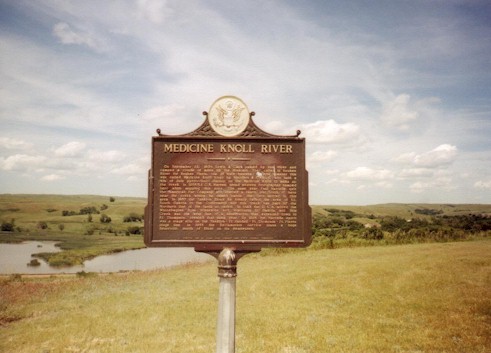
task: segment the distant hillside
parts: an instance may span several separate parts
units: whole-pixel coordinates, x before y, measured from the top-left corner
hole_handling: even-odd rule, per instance
[[[124,217],[132,213],[142,216],[146,198],[100,196],[94,195],[40,195],[18,194],[0,194],[0,221],[8,221],[15,220],[15,226],[23,231],[34,230],[39,226],[39,222],[45,222],[51,230],[57,229],[61,223],[64,227],[64,232],[80,233],[85,230],[88,223],[88,213],[80,210],[96,210],[91,214],[93,224],[99,224],[99,217],[104,213],[113,220],[108,224],[117,230],[123,231]]]
[[[360,215],[364,215],[368,216],[372,215],[378,218],[385,216],[394,216],[409,219],[415,217],[430,217],[436,215],[443,215],[452,216],[474,214],[486,214],[491,216],[491,204],[419,204],[389,203],[387,204],[381,204],[362,206],[342,206],[316,205],[312,206],[313,214],[317,213],[322,214],[327,214],[326,209],[336,209],[350,211]]]
[[[64,225],[65,231],[77,233],[81,232],[87,223],[88,214],[80,214],[81,209],[93,207],[100,213],[91,215],[94,223],[99,223],[100,214],[107,214],[112,220],[111,225],[116,228],[124,229],[124,218],[131,214],[143,215],[143,211],[147,202],[146,198],[92,195],[39,195],[17,194],[0,194],[0,221],[10,221],[14,219],[17,228],[34,230],[39,222],[46,222],[53,230],[60,224]],[[414,204],[393,203],[363,206],[312,205],[312,215],[330,215],[329,209],[353,212],[355,220],[368,223],[370,219],[379,219],[386,216],[394,216],[407,219],[416,218],[430,218],[436,215],[443,215],[452,216],[474,214],[491,215],[491,204]]]

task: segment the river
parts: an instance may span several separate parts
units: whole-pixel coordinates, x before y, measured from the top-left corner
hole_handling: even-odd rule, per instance
[[[10,244],[0,243],[0,274],[49,274],[76,273],[81,271],[103,273],[137,270],[149,270],[169,267],[192,262],[203,262],[213,259],[210,255],[195,252],[192,248],[148,248],[126,251],[109,255],[103,255],[84,262],[84,265],[59,268],[49,266],[45,261],[39,258],[40,266],[30,266],[26,265],[33,259],[30,254],[44,252],[57,252],[61,250],[55,246],[55,242],[41,241],[29,241],[18,244]]]

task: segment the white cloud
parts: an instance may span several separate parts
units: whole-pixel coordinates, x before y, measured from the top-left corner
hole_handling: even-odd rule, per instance
[[[147,171],[146,169],[142,168],[142,166],[134,163],[131,163],[118,168],[116,168],[111,171],[113,174],[124,175],[129,175],[129,176],[142,174],[140,175],[146,175]]]
[[[416,193],[421,193],[427,190],[432,189],[439,189],[450,190],[456,188],[452,184],[452,179],[449,177],[438,177],[427,181],[419,181],[414,183],[410,185],[411,192]]]
[[[9,150],[13,149],[24,150],[28,149],[32,147],[32,143],[24,142],[26,141],[22,140],[6,137],[0,137],[0,148],[3,148]]]
[[[172,14],[172,10],[166,6],[168,1],[162,0],[138,0],[137,3],[138,12],[138,16],[151,22],[155,24],[161,24],[166,18]]]
[[[302,132],[310,143],[329,144],[354,144],[359,141],[360,135],[360,128],[357,124],[349,123],[340,124],[331,119],[329,120],[317,121],[313,123],[302,125]]]
[[[376,186],[383,188],[391,188],[393,187],[393,183],[388,181],[383,181],[375,183]]]
[[[480,189],[491,189],[491,180],[485,181],[484,181],[481,180],[474,183],[474,187]]]
[[[394,178],[394,173],[389,170],[385,169],[374,169],[366,167],[357,167],[357,168],[346,173],[345,174],[346,177],[351,180],[361,181],[364,180],[375,181],[379,181],[390,180]]]
[[[434,170],[429,168],[403,168],[398,174],[399,177],[404,178],[415,178],[426,177],[430,177],[434,175]]]
[[[141,116],[142,119],[147,121],[156,120],[179,119],[182,115],[185,110],[185,106],[180,104],[170,104],[168,105],[164,105],[153,107],[145,111]]]
[[[269,121],[262,126],[260,126],[261,129],[269,133],[280,134],[284,134],[285,132],[285,125],[283,122],[276,120],[272,120],[274,121]]]
[[[311,154],[308,156],[307,161],[310,163],[320,163],[327,162],[333,159],[337,156],[337,152],[330,150],[328,151],[316,151]]]
[[[34,156],[23,154],[17,154],[4,158],[0,158],[0,165],[1,169],[8,171],[20,171],[24,172],[26,171],[33,170],[42,169],[47,160],[47,158],[43,156]]]
[[[41,179],[41,180],[46,181],[55,181],[65,179],[65,177],[61,175],[57,174],[48,174],[50,175],[43,176]]]
[[[86,144],[82,142],[74,141],[72,141],[54,150],[55,155],[58,157],[70,158],[71,157],[81,157],[86,146]]]
[[[62,44],[70,44],[85,45],[93,49],[98,50],[102,49],[102,44],[100,40],[94,35],[89,33],[78,30],[74,30],[70,25],[64,22],[60,22],[55,24],[53,28],[53,35],[59,39]]]
[[[450,164],[454,162],[457,156],[457,147],[449,144],[442,144],[430,151],[421,154],[417,154],[413,152],[402,154],[394,159],[395,161],[419,167],[433,168]]]
[[[381,117],[382,122],[383,122],[389,126],[394,127],[400,130],[408,130],[411,123],[418,119],[419,115],[417,111],[413,110],[409,107],[409,103],[410,97],[408,94],[401,94],[396,97],[391,101],[385,104],[384,105]]]
[[[104,151],[94,150],[90,150],[88,153],[88,158],[90,161],[106,163],[118,162],[123,160],[127,157],[126,154],[120,151],[116,150]]]

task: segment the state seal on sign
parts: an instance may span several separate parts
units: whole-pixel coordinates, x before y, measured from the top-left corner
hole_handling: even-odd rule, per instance
[[[242,100],[234,96],[225,96],[217,99],[212,105],[208,114],[208,121],[213,130],[219,134],[226,137],[235,136],[244,131],[249,122],[250,116],[248,108]]]

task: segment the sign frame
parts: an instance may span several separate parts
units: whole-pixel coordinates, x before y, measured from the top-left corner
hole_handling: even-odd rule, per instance
[[[300,137],[300,130],[296,135],[288,136],[273,135],[262,130],[256,126],[252,119],[256,113],[247,111],[248,117],[246,126],[242,125],[238,134],[234,136],[220,135],[210,123],[209,113],[202,112],[207,117],[199,128],[192,132],[181,135],[165,135],[158,129],[158,136],[152,137],[152,164],[148,174],[148,203],[145,209],[145,244],[150,247],[192,247],[201,252],[219,252],[225,248],[241,252],[257,251],[265,247],[305,247],[311,244],[311,209],[308,203],[308,173],[305,168],[305,139]],[[210,200],[207,211],[203,211],[193,200],[193,192],[184,178],[197,173],[209,181],[212,197],[216,198],[221,191],[220,183],[226,179],[216,181],[214,178],[238,178],[236,183],[228,183],[222,192],[228,192],[237,198],[240,205],[249,202],[257,203],[272,190],[277,197],[274,207],[289,217],[272,216],[267,224],[225,227],[215,224],[210,227],[196,227],[196,224],[206,224],[215,212],[221,212],[228,216],[237,214],[249,216],[248,220],[259,219],[257,213],[258,207],[252,217],[252,206],[238,212],[232,212],[232,206],[221,206],[213,210],[218,203]],[[188,220],[190,227],[171,225],[167,218],[181,218],[193,210],[203,218],[201,222],[193,223]],[[176,203],[189,202],[189,212],[178,212]],[[242,182],[244,186],[240,190],[250,187],[253,191],[247,189],[243,195],[237,186]],[[227,96],[220,99],[236,99],[243,104],[237,97]],[[268,206],[268,202],[262,202],[262,207]],[[272,180],[278,176],[282,176],[281,180]],[[186,174],[180,169],[189,168]],[[189,178],[198,181],[196,175]],[[280,198],[284,204],[279,203]]]

